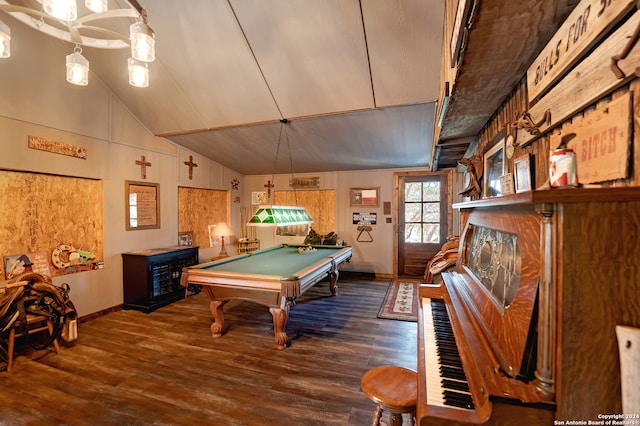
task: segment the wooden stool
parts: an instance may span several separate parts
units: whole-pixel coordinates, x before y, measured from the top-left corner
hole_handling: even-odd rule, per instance
[[[384,409],[390,412],[390,426],[398,426],[402,425],[402,413],[410,413],[410,425],[414,425],[414,420],[417,401],[417,373],[411,370],[397,366],[380,366],[367,371],[363,376],[361,380],[361,387],[363,392],[378,405],[372,419],[372,426],[376,426],[381,425],[381,418]]]

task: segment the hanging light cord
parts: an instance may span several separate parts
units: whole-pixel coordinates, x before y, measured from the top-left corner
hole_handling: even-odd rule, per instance
[[[298,203],[296,187],[294,180],[294,176],[292,156],[289,139],[288,128],[286,124],[290,122],[286,119],[284,119],[285,132],[285,136],[287,144],[290,166],[290,184],[293,188],[295,205],[298,206]]]
[[[275,186],[275,179],[276,169],[279,153],[281,143],[283,127],[284,127],[286,119],[282,119],[281,122],[282,123],[280,127],[278,141],[277,146],[272,175],[271,184]],[[270,194],[269,196],[269,204],[271,204],[271,195]],[[271,192],[272,191],[269,191],[269,195]]]

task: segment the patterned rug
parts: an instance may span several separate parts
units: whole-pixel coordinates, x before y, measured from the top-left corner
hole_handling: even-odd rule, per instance
[[[415,281],[399,279],[391,282],[380,310],[378,314],[378,318],[399,320],[417,322],[418,308],[418,289],[419,281]]]

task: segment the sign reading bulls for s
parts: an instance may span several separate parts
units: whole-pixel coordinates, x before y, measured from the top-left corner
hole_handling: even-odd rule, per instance
[[[569,70],[571,66],[578,62],[588,49],[598,42],[612,25],[629,11],[634,5],[634,0],[582,0],[575,8],[527,71],[527,86],[529,102],[532,102],[541,96],[545,90],[552,86],[556,82]]]
[[[551,146],[558,146],[562,135],[573,133],[577,135],[569,142],[568,147],[574,150],[576,154],[578,184],[587,184],[629,178],[631,136],[630,127],[632,122],[631,95],[627,93],[623,96],[619,97],[585,117],[581,119],[576,119],[569,125],[564,126],[561,135],[553,134],[551,140]]]

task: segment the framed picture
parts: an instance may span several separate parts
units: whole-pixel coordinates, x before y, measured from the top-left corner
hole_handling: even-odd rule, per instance
[[[125,194],[126,228],[127,231],[133,230],[154,229],[160,228],[160,197],[159,184],[146,182],[125,181]]]
[[[266,204],[267,202],[267,193],[264,191],[259,191],[255,192],[252,192],[251,197],[251,204],[253,205],[257,205]]]
[[[532,158],[532,154],[526,154],[526,155],[519,157],[514,160],[514,169],[515,191],[517,193],[528,191],[532,189],[532,185],[533,175],[531,166]]]
[[[181,246],[193,246],[193,234],[192,230],[187,232],[180,232],[178,235],[178,245]]]
[[[379,207],[379,187],[370,187],[366,188],[350,188],[350,207],[360,207],[364,206],[373,207]]]
[[[484,168],[483,191],[484,198],[493,197],[503,195],[500,182],[500,177],[506,174],[506,164],[504,152],[505,142],[504,138],[503,138],[484,154]]]
[[[509,195],[514,193],[514,185],[513,174],[511,173],[506,173],[506,174],[500,177],[500,187],[502,195]]]

